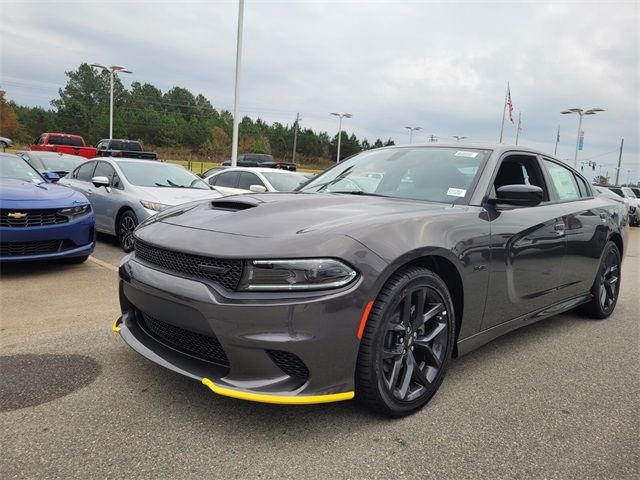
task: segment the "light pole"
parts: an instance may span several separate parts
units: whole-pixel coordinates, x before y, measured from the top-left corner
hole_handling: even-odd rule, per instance
[[[594,115],[598,112],[603,112],[605,109],[597,108],[593,108],[586,110],[579,108],[570,108],[559,113],[563,114],[574,114],[574,113],[579,115],[578,130],[575,150],[574,161],[574,167],[578,166],[577,165],[578,152],[579,148],[581,132],[582,118],[585,115]]]
[[[336,162],[337,164],[340,160],[340,156],[341,138],[341,130],[342,119],[345,118],[352,118],[352,114],[348,113],[342,113],[332,112],[331,115],[338,116],[339,118],[339,129],[338,133],[337,154],[337,158]]]
[[[408,129],[410,132],[410,145],[412,142],[412,136],[414,131],[418,131],[422,129],[422,128],[418,126],[416,127],[405,126],[404,128]]]
[[[109,134],[109,139],[113,139],[113,103],[114,81],[114,76],[116,72],[127,73],[134,73],[125,67],[118,65],[113,65],[109,67],[103,64],[94,63],[90,65],[93,67],[100,68],[105,71],[109,72],[110,76],[110,111]]]
[[[466,136],[453,135],[452,138],[454,138],[459,142],[464,139],[469,138]]]
[[[238,141],[239,133],[239,106],[240,84],[242,49],[244,0],[239,0],[238,21],[236,55],[235,82],[234,101],[233,127],[232,132],[232,143],[231,166],[234,167],[237,165]]]

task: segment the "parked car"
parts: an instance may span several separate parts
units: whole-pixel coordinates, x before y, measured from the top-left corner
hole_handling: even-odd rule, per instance
[[[228,166],[220,165],[218,165],[207,170],[200,174],[198,175],[202,178],[205,178],[210,176],[214,173],[224,169],[229,168]]]
[[[41,173],[48,172],[54,172],[61,177],[66,175],[86,159],[80,156],[66,154],[59,152],[33,151],[20,151],[15,153],[22,158],[35,168]]]
[[[248,193],[252,192],[256,193],[269,192],[291,192],[309,179],[303,175],[295,172],[291,172],[283,170],[276,170],[268,168],[259,168],[231,167],[224,170],[220,170],[205,178],[210,185],[215,186],[218,191],[224,195],[228,195]]]
[[[629,220],[629,224],[632,226],[640,224],[640,210],[630,203],[629,199],[621,196],[605,186],[601,185],[594,185],[595,190],[600,194],[619,201],[625,204],[627,208],[628,212]]]
[[[628,187],[610,186],[605,186],[610,190],[616,194],[624,198],[626,203],[630,204],[630,214],[632,225],[640,226],[640,199],[636,198],[636,197],[632,190]]]
[[[85,196],[68,188],[51,183],[59,178],[54,172],[40,173],[20,157],[9,154],[0,154],[0,262],[7,262],[50,259],[63,259],[75,263],[84,262],[95,248],[95,231],[94,216],[89,202]]]
[[[133,249],[133,232],[139,223],[158,212],[170,207],[202,198],[217,198],[222,196],[195,174],[178,165],[147,160],[105,157],[84,162],[59,182],[86,195],[92,205],[95,214],[97,231],[116,236],[122,249],[127,252]]]
[[[36,139],[30,149],[33,151],[49,151],[58,152],[81,156],[88,159],[95,158],[97,152],[96,148],[86,145],[83,137],[78,135],[58,133],[43,133]]]
[[[237,158],[237,166],[242,167],[257,167],[281,169],[291,171],[296,171],[297,167],[295,163],[285,162],[277,162],[272,155],[264,154],[249,153],[247,154],[240,154]],[[227,160],[222,163],[223,166],[231,166],[231,160]]]
[[[640,188],[636,187],[634,187],[630,186],[629,188],[631,189],[637,198],[640,198]]]
[[[625,205],[595,193],[582,175],[559,160],[538,151],[518,146],[441,143],[434,145],[394,147],[365,151],[323,172],[297,192],[227,197],[163,211],[135,230],[135,252],[120,264],[120,304],[123,315],[112,326],[132,348],[155,363],[200,382],[218,394],[254,401],[289,404],[318,403],[356,398],[386,415],[402,416],[421,408],[437,391],[453,356],[462,355],[507,332],[577,307],[588,316],[604,319],[613,313],[619,293],[621,263],[627,244],[628,229]],[[358,187],[350,178],[366,177],[367,172],[380,173],[373,191]]]
[[[153,152],[144,151],[140,142],[131,140],[121,139],[101,139],[96,146],[97,152],[97,157],[118,157],[135,158],[151,160],[157,160],[157,153]]]
[[[12,146],[13,145],[13,141],[11,139],[4,137],[0,137],[0,148],[4,149],[3,150]]]

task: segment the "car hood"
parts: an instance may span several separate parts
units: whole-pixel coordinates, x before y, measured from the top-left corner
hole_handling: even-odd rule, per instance
[[[61,185],[46,183],[34,184],[36,183],[15,179],[0,179],[0,200],[4,202],[29,202],[67,200],[77,200],[87,204],[86,198],[81,194],[67,187]]]
[[[303,234],[326,233],[349,234],[376,224],[408,221],[427,215],[440,216],[452,211],[460,212],[464,207],[382,197],[335,194],[267,193],[255,195],[236,195],[207,202],[198,202],[168,210],[155,216],[149,223],[161,222],[171,225],[222,233],[263,238],[284,237]]]
[[[141,196],[140,200],[147,200],[173,206],[182,204],[196,200],[207,198],[218,198],[222,196],[220,193],[214,190],[209,190],[189,188],[155,187],[137,187]]]

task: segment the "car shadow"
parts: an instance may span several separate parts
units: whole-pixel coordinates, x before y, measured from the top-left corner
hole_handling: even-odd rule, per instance
[[[4,263],[0,263],[0,278],[11,278],[16,279],[29,276],[50,275],[53,271],[58,272],[81,268],[83,267],[83,264],[78,264],[68,263],[63,259],[58,260],[47,260]]]

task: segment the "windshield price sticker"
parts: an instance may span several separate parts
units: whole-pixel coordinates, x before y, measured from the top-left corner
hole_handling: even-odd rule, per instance
[[[461,151],[457,151],[454,155],[455,156],[467,157],[471,158],[475,158],[478,154],[477,152]]]
[[[452,196],[460,197],[464,197],[466,194],[466,190],[457,188],[450,187],[447,191],[447,195]]]

